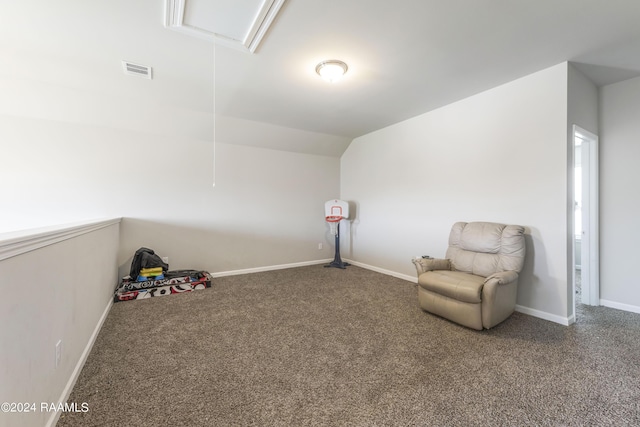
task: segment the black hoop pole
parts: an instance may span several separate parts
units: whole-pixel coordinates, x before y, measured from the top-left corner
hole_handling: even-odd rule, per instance
[[[340,254],[340,222],[337,222],[336,226],[335,245],[335,253],[334,260],[330,263],[323,267],[332,267],[344,269],[351,264],[342,261]]]

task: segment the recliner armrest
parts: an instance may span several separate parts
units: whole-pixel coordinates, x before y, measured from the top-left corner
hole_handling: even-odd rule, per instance
[[[416,268],[418,276],[428,271],[439,270],[450,270],[451,268],[450,261],[447,259],[423,258],[416,258],[412,260]]]
[[[518,273],[515,271],[504,271],[502,272],[495,273],[487,277],[484,282],[485,284],[492,280],[497,281],[498,284],[507,284],[518,280]]]

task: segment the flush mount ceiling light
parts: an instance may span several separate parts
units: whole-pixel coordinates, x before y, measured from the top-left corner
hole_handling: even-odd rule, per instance
[[[316,73],[326,80],[330,82],[334,82],[340,79],[347,72],[348,68],[347,64],[342,61],[338,60],[327,60],[323,61],[316,66]]]

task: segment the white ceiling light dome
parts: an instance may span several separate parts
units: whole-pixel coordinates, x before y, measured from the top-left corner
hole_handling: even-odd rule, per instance
[[[316,73],[326,80],[330,82],[334,82],[342,78],[347,71],[348,67],[346,63],[342,61],[338,60],[327,60],[319,63],[316,67]]]

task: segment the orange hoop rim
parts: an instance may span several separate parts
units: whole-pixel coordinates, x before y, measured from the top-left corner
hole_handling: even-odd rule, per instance
[[[326,216],[326,222],[331,222],[335,223],[340,221],[343,217],[341,216]]]

